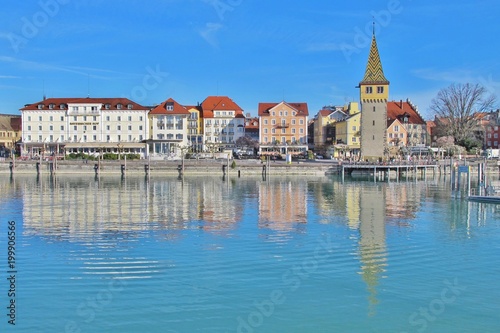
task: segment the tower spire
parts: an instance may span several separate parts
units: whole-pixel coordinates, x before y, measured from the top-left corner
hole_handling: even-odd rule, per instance
[[[384,75],[379,53],[376,41],[375,30],[375,22],[373,22],[373,33],[368,61],[364,77],[360,84],[389,84],[389,82]]]

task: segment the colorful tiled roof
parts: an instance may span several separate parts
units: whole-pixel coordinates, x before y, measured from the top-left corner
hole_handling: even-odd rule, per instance
[[[190,114],[187,108],[181,105],[171,98],[169,98],[169,99],[165,101],[151,110],[149,114],[156,115],[174,114],[179,115],[188,115]],[[167,107],[167,105],[171,105],[173,109],[169,110]]]
[[[389,84],[389,82],[384,75],[380,57],[376,41],[375,34],[373,34],[368,61],[364,77],[360,84]]]

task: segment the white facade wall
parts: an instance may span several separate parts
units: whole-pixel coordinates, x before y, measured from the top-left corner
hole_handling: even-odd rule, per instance
[[[220,111],[214,110],[214,118],[208,118],[204,119],[204,128],[205,142],[221,144],[233,144],[241,137],[245,135],[244,129],[245,123],[245,118],[235,118],[236,111],[225,111],[227,110]]]
[[[82,103],[74,104],[70,103],[62,110],[58,104],[51,109],[37,110],[22,110],[22,137],[24,143],[60,143],[93,142],[97,143],[106,142],[139,142],[148,138],[148,131],[147,120],[148,110],[133,110],[124,105],[122,110],[107,110],[105,105],[98,103],[92,103],[86,104]]]

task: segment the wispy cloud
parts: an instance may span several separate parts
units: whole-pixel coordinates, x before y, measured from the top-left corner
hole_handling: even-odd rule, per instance
[[[421,69],[413,70],[412,72],[416,77],[427,80],[449,83],[477,83],[483,86],[492,94],[498,95],[500,92],[500,82],[495,80],[492,74],[483,74],[467,69],[453,69],[446,71],[441,71],[429,68],[425,69]]]
[[[418,69],[411,71],[416,77],[427,80],[446,82],[455,82],[460,83],[473,81],[477,81],[477,76],[471,70],[461,69],[454,69],[445,71],[432,69],[433,68],[427,68],[423,69]]]
[[[1,75],[0,74],[0,79],[21,79],[21,77],[17,76]]]
[[[20,59],[12,57],[4,56],[0,56],[0,62],[11,63],[20,67],[27,68],[32,70],[45,71],[52,71],[67,72],[89,77],[101,79],[105,80],[116,79],[108,76],[100,75],[96,73],[99,73],[118,75],[135,76],[139,76],[142,74],[136,74],[114,71],[106,69],[89,67],[69,66],[58,66],[50,64]]]

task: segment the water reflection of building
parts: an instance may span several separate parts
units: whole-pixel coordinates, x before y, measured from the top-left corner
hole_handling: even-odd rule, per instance
[[[382,276],[387,261],[385,232],[386,214],[385,206],[386,202],[386,186],[375,186],[367,188],[360,192],[359,199],[360,224],[359,229],[360,236],[359,241],[359,249],[361,265],[361,273],[362,278],[366,284],[369,293],[368,297],[371,315],[375,312],[375,308],[378,303],[377,294],[377,289],[379,281]]]
[[[259,228],[268,228],[283,231],[292,230],[296,227],[297,223],[307,223],[307,182],[299,181],[295,181],[288,179],[281,179],[266,183],[259,184]]]
[[[169,230],[177,231],[189,228],[197,228],[209,231],[217,231],[231,229],[241,218],[242,208],[237,195],[232,194],[233,188],[219,179],[207,180],[178,181],[174,179],[145,181],[140,178],[130,180],[126,179],[102,178],[99,182],[91,178],[71,179],[58,177],[49,181],[46,177],[35,184],[28,182],[24,183],[22,194],[24,203],[23,212],[25,232],[30,234],[87,238],[101,233],[158,230]]]

